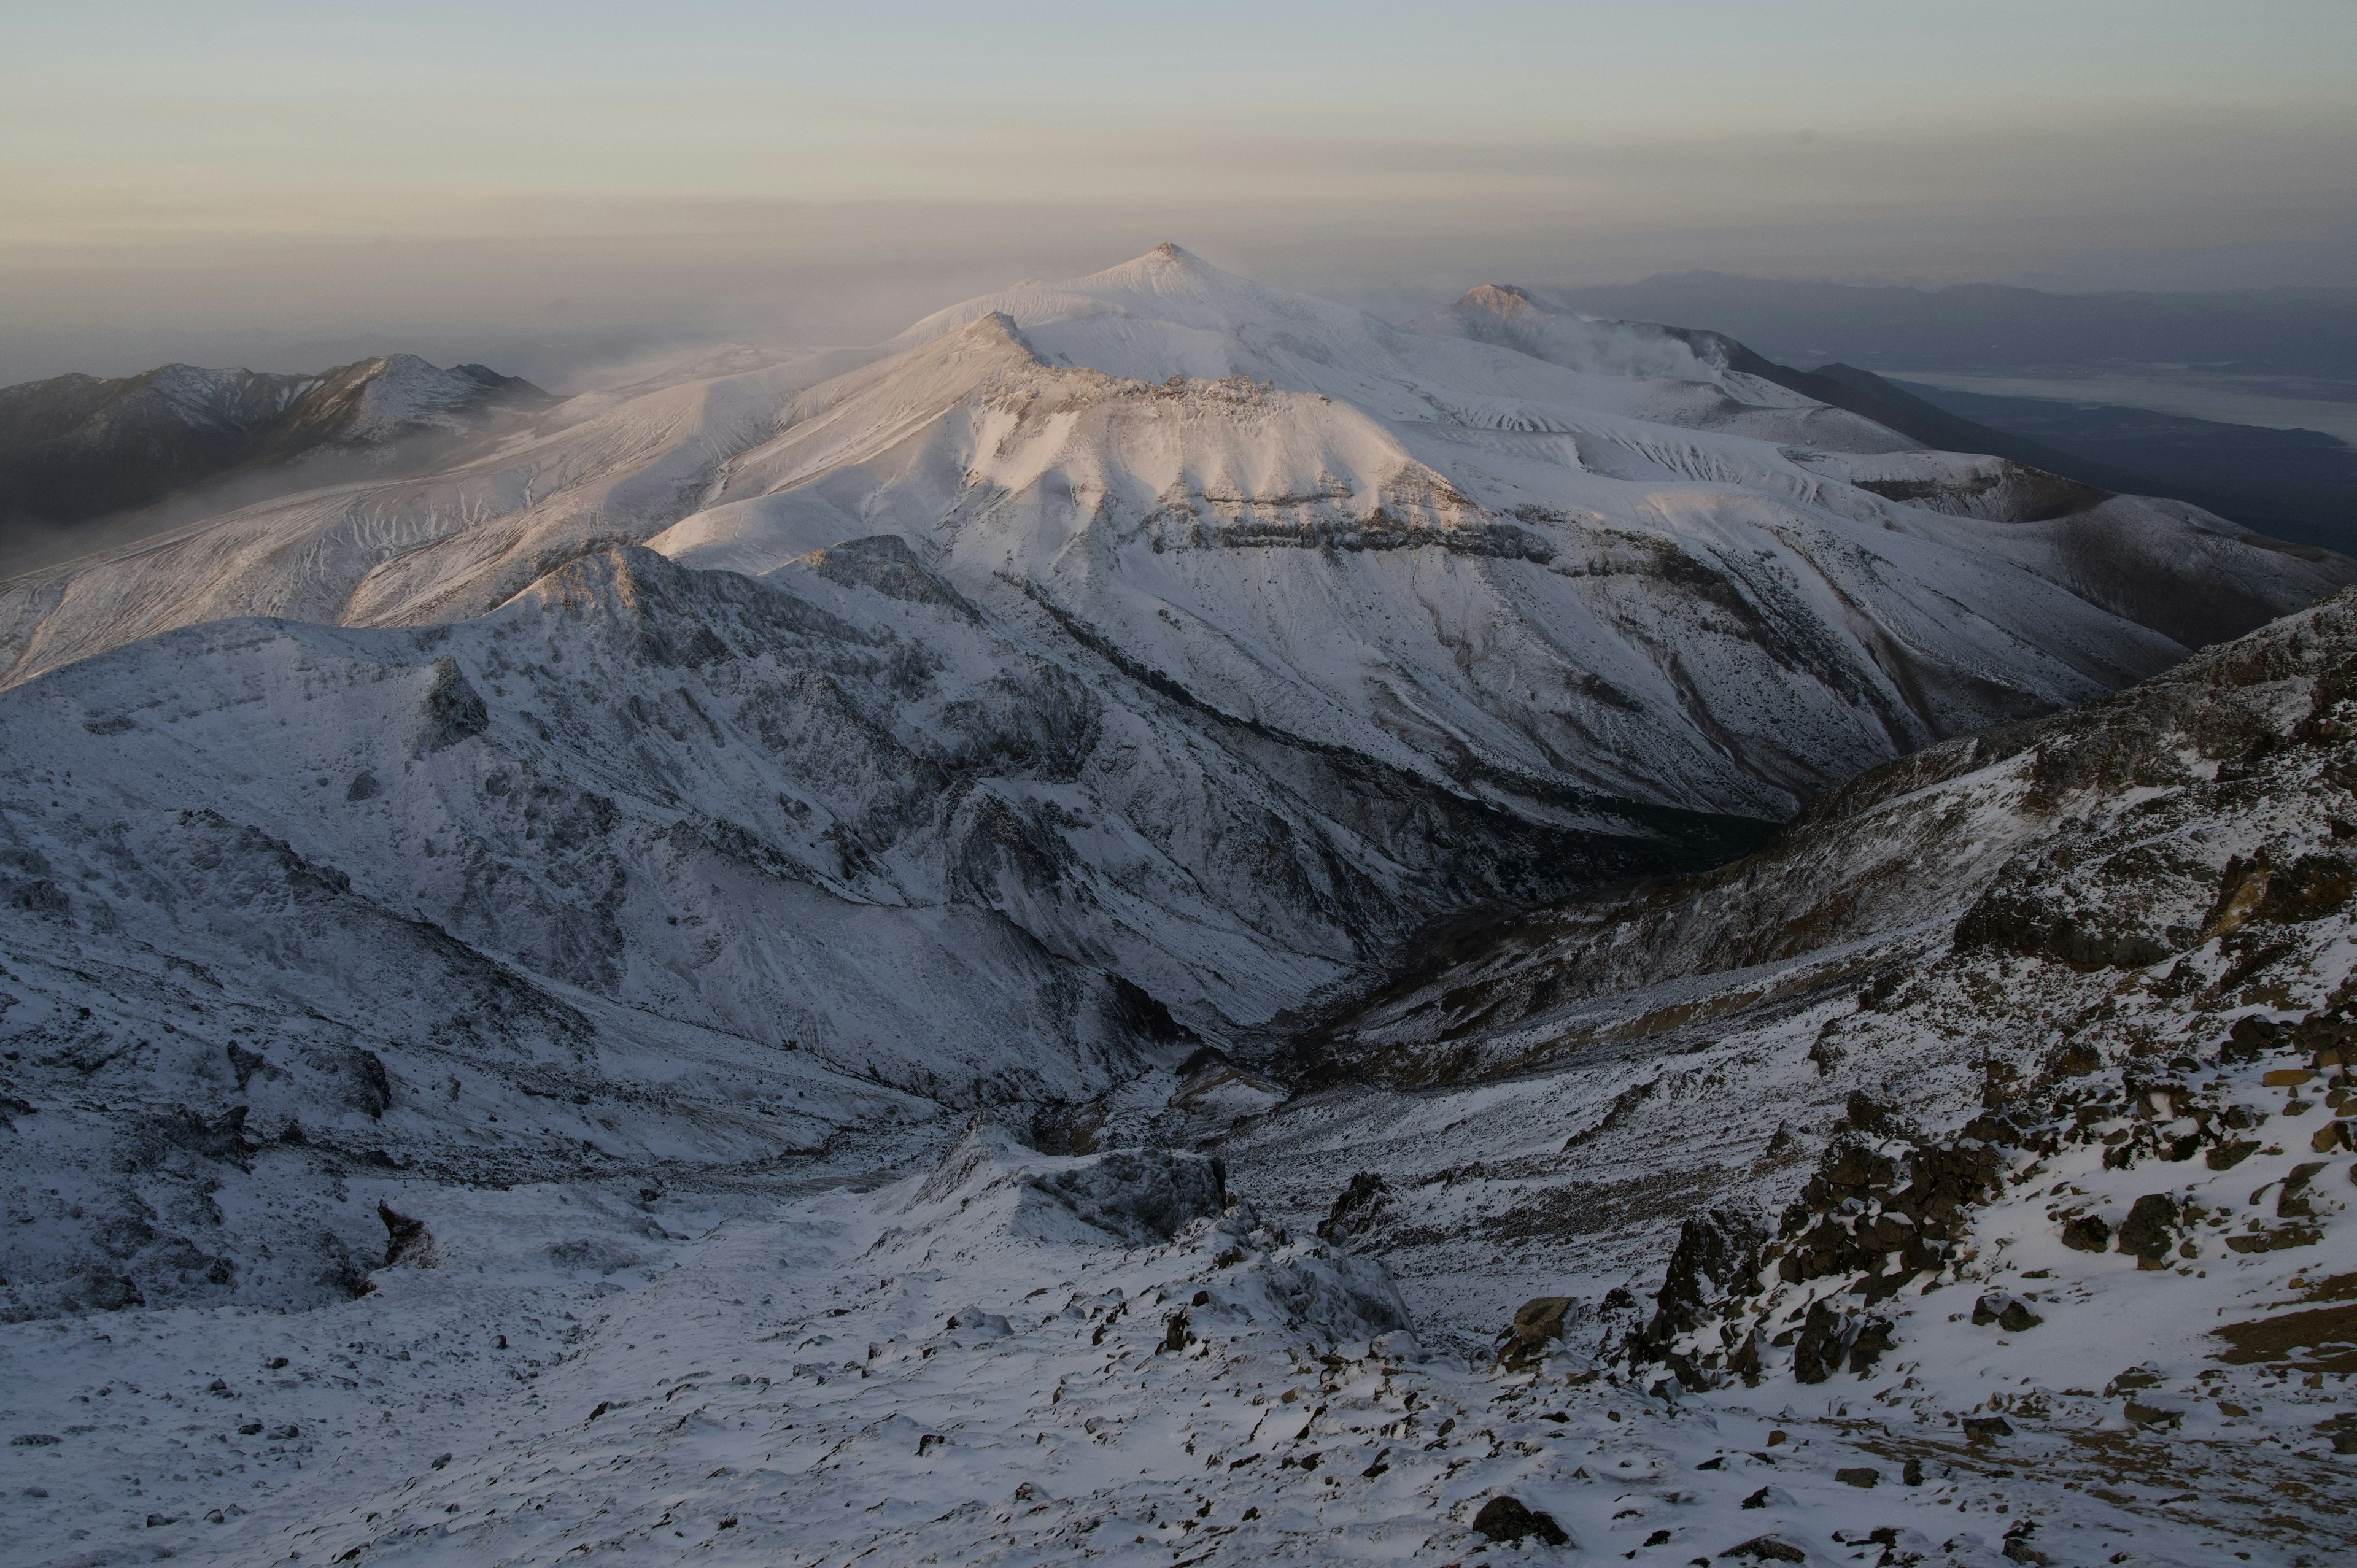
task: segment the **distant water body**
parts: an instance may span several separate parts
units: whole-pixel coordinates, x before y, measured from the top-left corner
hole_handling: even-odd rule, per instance
[[[2195,372],[2106,373],[2089,376],[1998,375],[1948,371],[1878,370],[1888,379],[1981,395],[2095,403],[2137,408],[2208,420],[2275,428],[2316,430],[2357,446],[2357,383]]]

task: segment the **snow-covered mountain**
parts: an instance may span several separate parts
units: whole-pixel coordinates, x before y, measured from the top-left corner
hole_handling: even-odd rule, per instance
[[[1996,459],[1933,451],[1762,376],[1714,335],[1574,317],[1490,287],[1408,328],[1233,277],[1169,246],[1098,275],[967,301],[871,349],[725,356],[549,409],[439,470],[274,499],[0,586],[0,1058],[7,1412],[46,1479],[40,1552],[147,1515],[175,1552],[500,1561],[595,1548],[1045,1561],[1127,1542],[1337,1558],[1469,1549],[1486,1499],[1512,1487],[1593,1542],[1635,1527],[1700,1550],[1870,1524],[1827,1466],[1767,1457],[1770,1419],[1856,1462],[1866,1437],[1794,1409],[1797,1344],[1924,1346],[1905,1393],[1863,1385],[1892,1422],[1957,1412],[1964,1342],[1885,1308],[1842,1216],[1928,1213],[1889,1173],[1963,1161],[1927,1280],[2034,1294],[1967,1252],[1959,1210],[2029,1251],[2031,1160],[2115,1208],[2136,1199],[2088,1140],[2053,1048],[2077,1041],[2118,1110],[2146,1054],[2207,1064],[2242,1017],[2261,1047],[2183,1089],[2204,1130],[2342,1003],[2344,906],[2299,916],[2340,865],[2343,666],[2357,564],[2278,546],[2187,507],[2092,492]],[[242,1484],[109,1405],[119,1389],[189,1406]],[[2289,1283],[2297,1258],[2264,1249],[2199,1301]],[[1647,1502],[1616,1509],[1567,1452],[1652,1477]],[[1486,1348],[1527,1298],[1542,1298],[1501,1369]],[[647,1467],[606,1503],[585,1478],[626,1457]],[[2017,1142],[1971,1131],[1985,1093]]]
[[[152,505],[188,489],[242,477],[255,484],[275,478],[281,489],[319,478],[330,460],[371,459],[382,469],[399,450],[412,458],[447,454],[456,438],[480,433],[496,413],[535,409],[552,401],[535,386],[472,363],[442,370],[411,354],[373,357],[308,376],[171,364],[121,380],[73,374],[0,389],[0,521],[72,523]]]

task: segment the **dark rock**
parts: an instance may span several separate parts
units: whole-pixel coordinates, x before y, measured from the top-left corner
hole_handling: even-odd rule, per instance
[[[2048,1060],[2047,1071],[2055,1078],[2084,1077],[2101,1069],[2104,1064],[2103,1056],[2093,1046],[2073,1040],[2058,1048]]]
[[[424,1268],[437,1267],[441,1260],[437,1244],[424,1222],[395,1211],[381,1199],[378,1208],[379,1215],[388,1232],[388,1242],[383,1262],[386,1267],[407,1265]]]
[[[1125,976],[1108,972],[1106,975],[1112,995],[1107,1011],[1110,1020],[1117,1027],[1143,1040],[1164,1045],[1198,1041],[1196,1033],[1176,1020],[1167,1004]],[[1179,1076],[1185,1079],[1208,1068],[1226,1064],[1225,1055],[1210,1047],[1195,1053],[1181,1066]]]
[[[2278,1046],[2283,1033],[2281,1026],[2271,1020],[2256,1016],[2246,1016],[2237,1021],[2230,1031],[2227,1042],[2221,1053],[2228,1059],[2245,1061],[2255,1059]]]
[[[1849,1370],[1861,1377],[1867,1375],[1891,1346],[1895,1326],[1888,1319],[1867,1319],[1858,1330],[1850,1347],[1847,1361]]]
[[[145,1306],[145,1300],[136,1282],[129,1276],[98,1266],[87,1272],[83,1277],[81,1294],[83,1302],[91,1311],[118,1311]]]
[[[2163,1194],[2147,1194],[2136,1200],[2118,1233],[2118,1251],[2149,1260],[2160,1260],[2173,1248],[2181,1216],[2176,1201]]]
[[[1765,1227],[1747,1209],[1717,1208],[1686,1218],[1659,1294],[1655,1315],[1643,1332],[1643,1344],[1657,1354],[1665,1350],[1677,1337],[1701,1327],[1710,1316],[1711,1303],[1732,1294],[1746,1294],[1760,1265],[1760,1251],[1770,1238]]]
[[[247,1090],[251,1079],[258,1070],[267,1079],[276,1077],[275,1071],[261,1053],[249,1050],[231,1041],[224,1047],[240,1091]]]
[[[1577,1312],[1577,1303],[1570,1297],[1540,1297],[1525,1302],[1516,1312],[1511,1325],[1499,1338],[1500,1360],[1512,1370],[1531,1365],[1544,1356],[1548,1342],[1563,1340],[1566,1324]]]
[[[1761,1335],[1755,1326],[1727,1359],[1727,1369],[1740,1378],[1747,1386],[1757,1386],[1763,1373],[1763,1361],[1761,1350]]]
[[[392,1103],[392,1090],[389,1076],[382,1059],[375,1052],[362,1048],[354,1051],[352,1065],[353,1096],[359,1108],[372,1118],[381,1118]]]
[[[2062,1227],[2061,1239],[2066,1246],[2078,1251],[2098,1252],[2107,1250],[2111,1240],[2111,1229],[2104,1219],[2095,1215],[2079,1215],[2067,1219]]]
[[[1976,1303],[1971,1320],[1976,1326],[1996,1325],[2007,1333],[2020,1333],[2041,1323],[2042,1317],[2031,1311],[2025,1302],[2008,1293],[1995,1292],[1982,1295]]]
[[[1906,1460],[1902,1473],[1902,1480],[1905,1485],[1914,1487],[1923,1485],[1925,1475],[1921,1458],[1911,1455]]]
[[[1224,1164],[1217,1158],[1170,1150],[1112,1150],[1082,1166],[1025,1178],[1027,1186],[1070,1209],[1082,1220],[1135,1246],[1168,1241],[1193,1219],[1218,1215],[1227,1205]]]
[[[2352,886],[2352,867],[2346,860],[2331,854],[2307,854],[2287,866],[2273,870],[2266,878],[2266,891],[2255,912],[2258,918],[2284,923],[2302,923],[2340,911],[2349,901]]]
[[[2308,1192],[2313,1178],[2327,1167],[2324,1162],[2301,1162],[2284,1179],[2278,1193],[2276,1209],[2278,1218],[2293,1219],[2312,1217],[2313,1208]]]
[[[1389,1189],[1382,1176],[1372,1171],[1354,1174],[1316,1230],[1319,1238],[1338,1247],[1374,1228],[1381,1210],[1389,1206]]]
[[[1827,1380],[1839,1367],[1851,1333],[1850,1319],[1821,1299],[1812,1303],[1794,1349],[1794,1377],[1799,1383],[1813,1384]]]
[[[1719,1553],[1720,1557],[1749,1557],[1757,1561],[1805,1563],[1807,1554],[1800,1548],[1770,1536],[1762,1536],[1738,1544]]]
[[[446,655],[433,660],[433,681],[423,703],[425,724],[417,744],[421,755],[435,753],[480,734],[489,726],[488,710],[455,659]]]
[[[1878,1483],[1880,1477],[1878,1469],[1866,1466],[1838,1468],[1835,1476],[1837,1481],[1860,1488],[1871,1488]]]
[[[1533,1510],[1512,1497],[1501,1495],[1485,1504],[1473,1519],[1472,1529],[1495,1542],[1512,1542],[1534,1536],[1549,1545],[1559,1546],[1569,1544],[1569,1537],[1548,1513]]]
[[[1963,1427],[1969,1438],[1991,1438],[2012,1436],[2015,1430],[2003,1416],[1989,1416],[1980,1417],[1967,1416],[1963,1419]]]

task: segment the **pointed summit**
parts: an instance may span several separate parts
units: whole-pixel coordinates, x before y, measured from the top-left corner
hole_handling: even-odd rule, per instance
[[[1199,256],[1172,242],[1166,241],[1130,265],[1157,264],[1163,267],[1195,273],[1220,274],[1223,270],[1211,264]],[[1124,270],[1116,266],[1113,271]]]

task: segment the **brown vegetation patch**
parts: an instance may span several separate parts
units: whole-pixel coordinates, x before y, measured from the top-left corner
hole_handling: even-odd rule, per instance
[[[2357,1304],[2319,1307],[2234,1324],[2212,1331],[2231,1347],[2217,1359],[2230,1364],[2292,1363],[2296,1352],[2310,1352],[2296,1363],[2304,1369],[2343,1373],[2357,1372]]]

